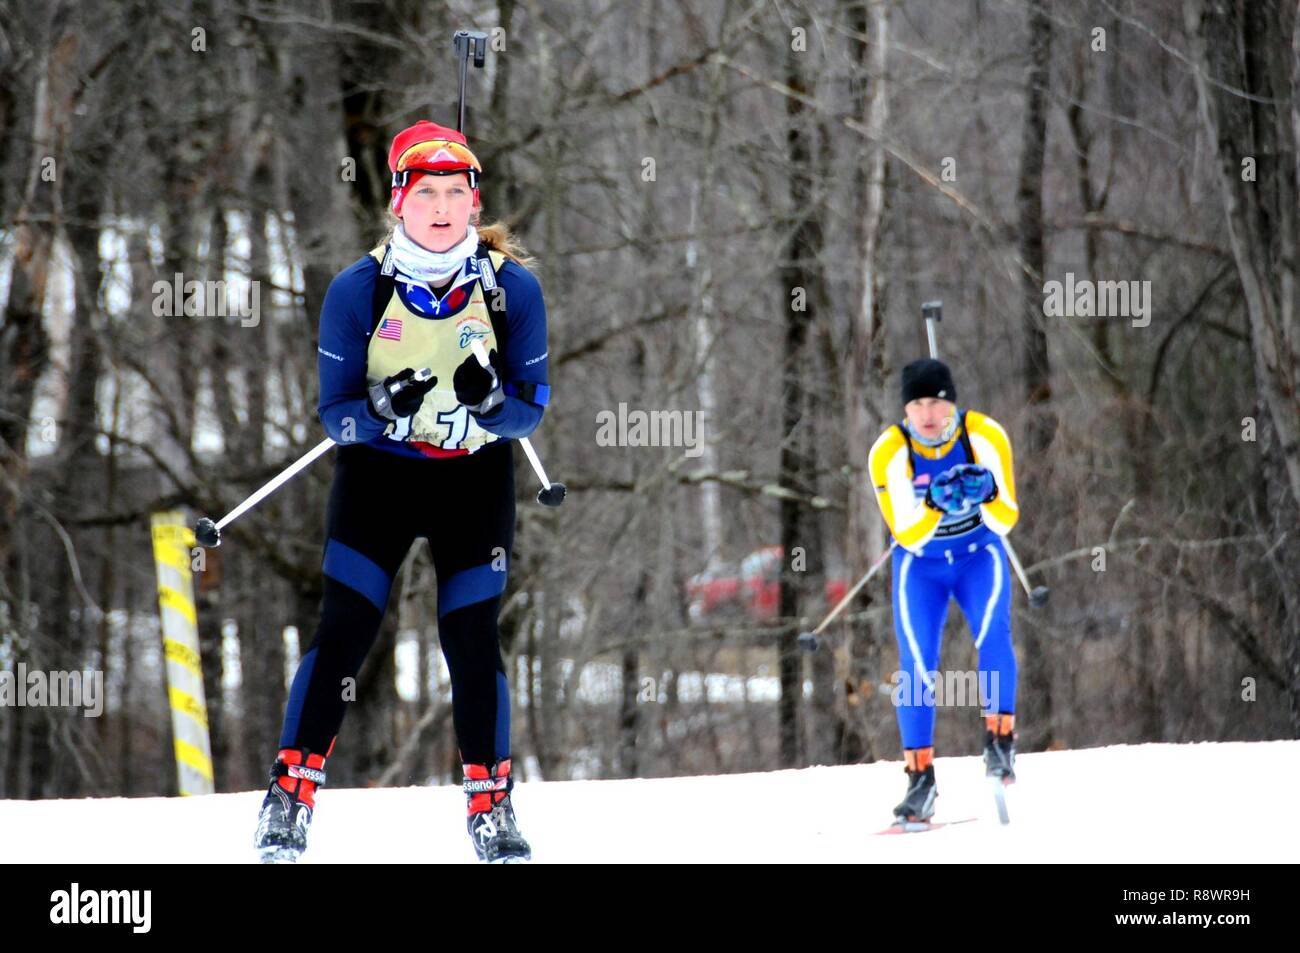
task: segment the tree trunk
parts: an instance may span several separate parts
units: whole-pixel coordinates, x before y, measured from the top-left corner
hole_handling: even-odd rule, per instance
[[[806,347],[813,318],[828,311],[829,296],[820,258],[824,244],[820,216],[824,203],[822,186],[815,181],[812,146],[817,126],[807,121],[807,110],[801,99],[787,96],[787,147],[789,156],[790,214],[793,226],[781,270],[781,293],[787,308],[782,373],[782,418],[779,484],[804,496],[815,493],[815,484],[809,482],[816,471],[809,395],[820,375],[812,348]],[[783,619],[797,618],[804,609],[811,614],[822,602],[825,556],[817,513],[799,499],[782,498],[779,508],[782,551],[779,614]],[[795,626],[788,626],[779,637],[781,692],[779,706],[782,765],[797,767],[811,754],[816,760],[831,759],[830,749],[838,749],[834,722],[833,683],[828,686],[826,666],[813,669],[819,683],[810,738],[815,739],[813,752],[800,751],[799,709],[803,691],[802,654],[797,645]],[[791,88],[812,96],[814,81],[805,78],[801,52],[791,49],[787,55],[787,83]],[[802,560],[802,570],[796,570],[796,559]]]
[[[1218,0],[1186,0],[1184,9],[1196,79],[1201,119],[1218,161],[1218,183],[1228,225],[1229,238],[1245,298],[1260,403],[1276,436],[1264,449],[1276,455],[1278,480],[1287,483],[1290,499],[1279,500],[1273,511],[1276,532],[1294,534],[1294,515],[1300,502],[1300,299],[1297,264],[1300,247],[1300,187],[1297,180],[1296,99],[1297,66],[1293,45],[1298,24],[1295,4],[1276,0],[1256,0],[1241,4]],[[1300,738],[1300,596],[1295,589],[1293,563],[1279,567],[1292,581],[1281,586],[1287,609],[1282,639],[1292,734]],[[1278,547],[1275,558],[1282,558],[1291,547]]]
[[[1022,328],[1025,365],[1024,390],[1028,415],[1025,445],[1018,457],[1017,483],[1045,489],[1051,481],[1047,453],[1055,434],[1057,424],[1052,401],[1051,369],[1044,323],[1042,289],[1045,270],[1043,192],[1052,37],[1052,23],[1043,0],[1030,0],[1028,17],[1029,51],[1019,179],[1017,195],[1019,252],[1025,268],[1021,275]],[[1047,639],[1037,626],[1029,625],[1022,655],[1030,719],[1025,719],[1025,749],[1048,748],[1054,738],[1052,684]],[[1031,526],[1036,509],[1032,493],[1026,493],[1031,505],[1022,507],[1021,527]],[[1018,538],[1027,536],[1023,528]]]
[[[889,113],[889,91],[886,72],[889,37],[888,4],[877,1],[855,7],[854,29],[869,40],[856,46],[857,68],[866,78],[856,109],[873,135],[867,145],[864,172],[856,178],[863,213],[858,223],[861,253],[859,302],[849,329],[849,360],[845,362],[844,383],[849,474],[848,507],[845,565],[850,578],[862,572],[889,543],[888,532],[879,511],[867,465],[869,450],[882,425],[887,403],[883,297],[885,276],[879,260],[885,223],[887,159],[875,136],[885,129]],[[870,623],[847,624],[848,655],[845,703],[845,747],[840,756],[847,762],[874,761],[877,755],[872,739],[877,720],[873,685],[880,681],[880,646],[891,638],[887,631],[876,631]]]
[[[32,148],[23,203],[16,216],[13,238],[14,263],[0,336],[0,379],[5,383],[0,395],[0,599],[15,616],[26,612],[10,587],[18,569],[11,556],[12,535],[18,524],[18,499],[12,487],[26,484],[28,431],[37,385],[49,362],[49,339],[44,318],[45,299],[56,230],[55,217],[65,177],[67,159],[65,146],[73,121],[73,111],[76,101],[76,73],[80,44],[76,28],[69,25],[73,5],[60,2],[53,12],[49,33],[54,39],[41,61],[33,109]]]

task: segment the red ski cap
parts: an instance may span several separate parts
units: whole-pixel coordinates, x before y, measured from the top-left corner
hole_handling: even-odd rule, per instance
[[[482,170],[480,162],[468,146],[465,136],[456,130],[425,120],[421,120],[397,134],[389,149],[388,164],[393,175],[392,188],[392,206],[395,214],[399,214],[407,189],[422,174],[443,174],[466,173],[472,190],[474,207],[479,205],[478,177]]]

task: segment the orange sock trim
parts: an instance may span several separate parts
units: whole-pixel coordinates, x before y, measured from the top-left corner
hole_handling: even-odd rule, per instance
[[[1015,719],[1014,714],[1004,713],[999,713],[984,716],[985,725],[988,730],[999,736],[1010,734],[1014,731]]]
[[[923,771],[933,762],[934,754],[934,747],[929,747],[903,750],[908,771]]]

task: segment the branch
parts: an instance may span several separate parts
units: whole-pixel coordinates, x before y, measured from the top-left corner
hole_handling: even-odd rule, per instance
[[[1231,639],[1249,660],[1261,670],[1266,679],[1284,692],[1287,686],[1282,667],[1271,661],[1253,635],[1238,621],[1236,613],[1216,598],[1203,591],[1201,586],[1190,584],[1179,578],[1171,577],[1135,561],[1137,568],[1155,578],[1175,586],[1190,595],[1208,609],[1213,617],[1223,625]]]
[[[48,522],[62,543],[74,586],[85,604],[91,611],[96,620],[102,619],[103,611],[85,587],[76,554],[75,546],[66,530],[52,514],[29,494],[24,494],[17,482],[10,474],[8,467],[0,467],[0,475],[3,475],[14,498],[22,501]]]
[[[602,349],[614,339],[627,333],[648,327],[667,320],[674,320],[686,316],[688,309],[683,305],[675,308],[643,316],[632,321],[612,327],[582,343],[559,354],[552,361],[553,365],[561,365],[589,355]]]
[[[820,495],[803,494],[780,485],[768,477],[754,476],[749,470],[703,471],[679,472],[690,458],[684,456],[667,466],[667,475],[683,485],[699,485],[705,483],[717,483],[754,496],[766,496],[777,499],[796,501],[817,510],[843,510],[844,506]],[[584,492],[595,491],[634,493],[646,493],[648,481],[611,480],[579,482],[570,480],[565,482],[571,490]]]
[[[1120,553],[1130,549],[1140,549],[1148,545],[1166,544],[1183,549],[1205,549],[1247,542],[1259,542],[1267,539],[1267,534],[1257,533],[1239,536],[1200,540],[1183,540],[1164,537],[1141,537],[1078,548],[1024,567],[1027,574],[1036,571],[1050,569],[1073,560],[1095,556],[1098,549],[1108,552]]]
[[[1050,228],[1057,231],[1084,230],[1106,231],[1163,244],[1169,244],[1210,254],[1230,262],[1235,261],[1231,250],[1210,242],[1188,238],[1178,234],[1162,233],[1131,221],[1107,218],[1098,213],[1088,213],[1079,218],[1049,223]]]
[[[873,132],[865,123],[852,116],[839,115],[835,117],[843,126],[860,134],[883,149],[906,166],[924,182],[941,193],[977,224],[986,233],[992,247],[1001,244],[1004,228],[978,205],[959,190],[942,181],[909,149],[886,134]],[[784,83],[759,76],[747,67],[733,60],[725,54],[719,52],[715,58],[721,64],[729,67],[749,79],[781,95],[798,101],[817,113],[826,112],[816,99]],[[1027,265],[1014,251],[1001,252],[1016,269],[1024,272],[1037,282],[1042,283],[1042,277]]]

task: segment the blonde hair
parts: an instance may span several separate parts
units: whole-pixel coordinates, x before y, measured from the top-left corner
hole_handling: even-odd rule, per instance
[[[472,210],[470,222],[476,229],[480,240],[490,249],[498,252],[522,266],[526,267],[534,263],[535,259],[529,255],[523,245],[504,222],[493,222],[485,225],[480,223],[482,207]],[[382,241],[385,244],[391,241],[394,231],[402,220],[389,209],[387,210],[388,230]]]

